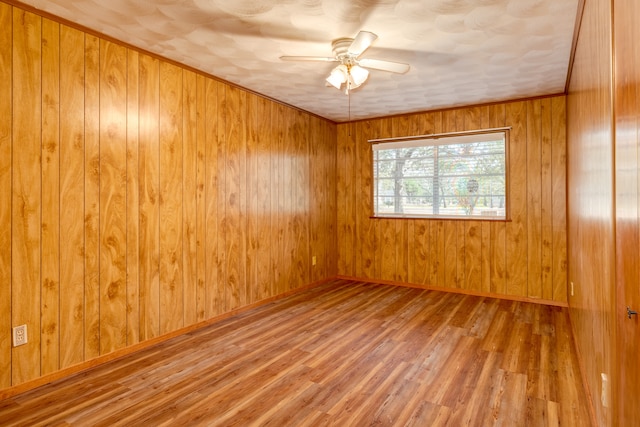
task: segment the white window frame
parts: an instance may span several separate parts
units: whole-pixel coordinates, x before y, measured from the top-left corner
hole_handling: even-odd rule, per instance
[[[510,219],[509,162],[509,128],[494,128],[490,129],[414,136],[397,138],[375,139],[369,140],[372,148],[372,191],[371,196],[373,213],[371,217],[388,218],[420,218],[505,221]],[[504,141],[504,195],[494,197],[503,197],[503,206],[498,209],[480,208],[474,213],[476,201],[471,208],[472,214],[460,213],[460,207],[454,213],[451,208],[441,213],[390,212],[378,209],[378,205],[384,196],[378,196],[378,181],[379,175],[375,169],[378,165],[375,152],[383,150],[431,146],[429,147],[454,145],[483,142],[493,142],[501,139]],[[399,198],[395,194],[392,198]],[[453,197],[449,195],[443,197]]]

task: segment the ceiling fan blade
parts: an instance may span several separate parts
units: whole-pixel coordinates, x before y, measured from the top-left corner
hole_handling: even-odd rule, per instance
[[[377,35],[371,32],[365,31],[360,31],[349,47],[348,49],[348,53],[357,57],[363,53],[378,37]]]
[[[390,61],[364,58],[358,61],[359,65],[363,67],[395,73],[402,74],[406,73],[410,68],[409,64]]]
[[[281,56],[280,59],[284,61],[304,61],[327,62],[338,62],[337,58],[331,57],[327,57],[305,56]]]

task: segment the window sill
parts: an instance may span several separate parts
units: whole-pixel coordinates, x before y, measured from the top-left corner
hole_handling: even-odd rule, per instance
[[[405,220],[435,220],[458,221],[477,221],[500,222],[511,222],[510,218],[497,217],[493,216],[475,216],[471,217],[453,216],[437,216],[415,215],[391,215],[371,215],[369,219],[382,219]]]

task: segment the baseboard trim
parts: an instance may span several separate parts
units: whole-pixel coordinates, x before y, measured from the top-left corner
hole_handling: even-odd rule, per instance
[[[213,324],[233,316],[287,297],[302,292],[329,282],[336,279],[334,277],[330,277],[277,295],[224,313],[200,322],[142,342],[131,345],[63,369],[11,387],[0,390],[0,401],[34,389],[69,376],[80,373],[109,362],[148,348],[173,338]]]
[[[437,291],[475,296],[486,297],[522,302],[526,302],[552,306],[568,308],[568,303],[544,299],[526,297],[502,294],[484,292],[455,288],[450,288],[427,285],[412,284],[404,282],[365,278],[340,275],[338,275],[337,279],[351,280],[355,281],[390,285]]]

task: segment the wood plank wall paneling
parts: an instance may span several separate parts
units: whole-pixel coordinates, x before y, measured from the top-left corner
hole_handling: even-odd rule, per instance
[[[212,317],[219,313],[218,308],[218,242],[224,242],[224,237],[220,232],[218,225],[219,221],[218,208],[218,182],[221,178],[217,176],[218,164],[217,103],[218,95],[218,82],[211,80],[205,80],[203,89],[205,98],[205,108],[203,120],[205,125],[205,137],[203,153],[205,171],[204,172],[205,191],[204,197],[205,211],[203,219],[205,223],[205,234],[203,242],[205,264],[205,284],[210,283],[214,286],[207,286],[203,289],[204,307],[203,319]]]
[[[198,108],[197,75],[193,72],[184,70],[183,74],[182,115],[183,163],[182,186],[183,218],[182,229],[183,233],[182,260],[183,274],[182,281],[184,290],[183,307],[185,325],[190,325],[198,322],[197,292],[198,288],[197,213],[197,164]]]
[[[280,105],[275,105],[276,113],[272,117],[272,125],[274,129],[272,149],[283,154],[276,157],[272,157],[272,166],[271,164],[273,189],[272,202],[272,209],[277,213],[273,219],[272,240],[277,242],[276,248],[272,251],[272,259],[271,263],[273,270],[275,292],[281,292],[285,286],[284,270],[286,267],[283,254],[285,249],[284,234],[284,214],[285,210],[284,199],[284,190],[283,186],[284,178],[284,138],[285,118],[283,113],[284,107]]]
[[[310,165],[310,178],[312,191],[310,195],[310,211],[314,216],[311,222],[310,236],[311,246],[311,257],[316,256],[316,265],[311,267],[311,280],[313,283],[333,271],[337,271],[337,258],[336,254],[337,242],[336,201],[336,187],[337,161],[335,143],[337,138],[336,126],[311,116],[310,133]]]
[[[139,83],[140,65],[138,52],[128,50],[127,67],[127,113],[126,158],[126,257],[127,329],[127,345],[132,345],[140,342],[140,269],[139,265],[140,255],[140,205],[139,164]]]
[[[253,290],[255,300],[259,300],[272,293],[273,277],[270,266],[270,259],[272,247],[269,243],[271,239],[271,221],[265,219],[270,218],[271,206],[271,168],[268,160],[271,149],[271,139],[269,134],[272,110],[267,100],[255,96],[250,116],[255,126],[255,139],[254,143],[255,163],[251,166],[255,172],[255,211],[252,216],[256,218],[255,253],[254,261],[256,270],[256,285]],[[309,213],[314,217],[318,213],[312,208]],[[313,168],[314,172],[320,168]]]
[[[552,195],[552,205],[551,209],[554,220],[551,225],[552,229],[552,279],[554,300],[566,300],[568,291],[567,280],[566,276],[568,272],[567,237],[568,230],[567,207],[567,113],[567,103],[566,99],[555,98],[551,109],[557,113],[552,115],[551,153],[552,159],[551,171]]]
[[[60,124],[60,25],[52,21],[44,20],[42,30],[42,139],[41,144],[42,158],[42,195],[41,248],[42,252],[41,269],[41,320],[42,334],[41,373],[46,374],[56,371],[59,366],[59,312],[60,242],[60,196],[60,152],[59,148]]]
[[[553,228],[553,191],[552,174],[552,151],[551,136],[553,129],[553,118],[551,114],[551,109],[549,104],[542,102],[541,109],[542,122],[541,147],[540,157],[541,165],[541,185],[540,202],[541,224],[541,283],[542,297],[546,299],[553,299],[554,287],[552,282],[553,278],[553,236],[552,232]]]
[[[206,107],[207,103],[206,92],[206,81],[205,77],[197,74],[196,81],[196,188],[196,269],[197,273],[196,304],[196,321],[201,321],[206,318],[207,272],[206,251],[207,223],[205,219],[206,217],[207,201],[205,197],[207,188],[205,184],[207,169],[205,166],[207,133],[206,118]]]
[[[291,122],[289,117],[281,115],[282,119],[279,123],[281,127],[279,135],[283,156],[280,164],[281,170],[281,180],[279,184],[281,190],[279,193],[279,201],[283,214],[280,218],[280,227],[279,231],[283,242],[282,252],[279,254],[283,268],[280,277],[280,289],[284,290],[288,290],[293,276],[293,266],[291,262],[290,252],[293,250],[292,234],[292,217],[291,213],[293,208],[292,204],[293,188],[288,188],[283,184],[292,180],[292,152],[293,144],[291,140]]]
[[[492,222],[490,225],[490,251],[489,255],[490,259],[489,263],[490,273],[490,289],[492,293],[501,294],[506,294],[506,231],[507,225],[503,222]],[[506,120],[506,106],[502,103],[489,107],[489,127],[493,128],[505,126]],[[566,272],[565,275],[557,274],[558,280],[566,282]],[[566,237],[563,241],[560,237],[558,245],[566,245]],[[563,167],[561,163],[558,167]]]
[[[246,281],[243,256],[245,249],[245,239],[246,229],[242,223],[246,201],[242,196],[246,194],[246,162],[246,153],[244,129],[240,120],[240,115],[244,108],[244,97],[238,89],[227,87],[223,107],[223,111],[225,127],[224,139],[218,140],[224,144],[225,160],[223,170],[226,170],[224,191],[225,197],[222,203],[225,209],[223,224],[225,239],[223,250],[225,255],[224,274],[226,278],[225,288],[226,292],[222,307],[222,311],[232,310],[247,303],[247,298],[245,285]]]
[[[527,185],[526,197],[527,201],[526,207],[527,217],[527,243],[528,278],[529,282],[528,291],[529,296],[542,298],[542,250],[541,242],[542,234],[541,225],[542,219],[541,192],[541,103],[538,99],[527,104],[527,119],[526,123],[527,135],[526,139]]]
[[[217,250],[216,254],[217,266],[217,285],[213,290],[214,314],[224,313],[227,301],[226,293],[234,291],[229,288],[227,272],[227,247],[231,244],[227,240],[228,236],[227,229],[227,189],[226,182],[229,178],[226,173],[218,177],[216,193],[217,197],[216,203]],[[227,165],[226,139],[227,95],[227,87],[218,83],[215,85],[217,109],[213,111],[217,114],[209,119],[219,124],[216,128],[217,134],[216,138],[217,150],[216,161],[217,159],[217,168],[211,172],[217,175],[217,171],[226,169]]]
[[[597,424],[602,426],[623,425],[615,423],[611,409],[603,406],[600,398],[601,382],[601,373],[608,374],[612,380],[616,362],[614,353],[615,339],[614,312],[615,278],[613,148],[613,107],[611,103],[612,80],[611,20],[612,16],[611,1],[585,1],[580,34],[576,50],[567,103],[568,167],[568,198],[569,280],[574,283],[574,296],[569,296],[570,316],[587,386],[589,390]],[[614,379],[611,388],[615,390],[616,383]]]
[[[246,114],[245,118],[246,128],[246,168],[245,172],[247,185],[246,208],[246,249],[245,253],[246,273],[246,280],[247,296],[249,301],[254,301],[262,292],[257,280],[258,260],[258,218],[257,214],[258,194],[258,180],[259,176],[258,165],[258,157],[257,146],[259,138],[258,129],[258,96],[248,93],[246,101]]]
[[[11,259],[12,245],[11,238],[12,198],[12,133],[11,129],[12,123],[12,35],[13,30],[12,7],[0,2],[0,283],[9,284],[12,278]],[[1,285],[0,290],[0,389],[11,385],[12,374],[11,365],[11,328],[12,324],[11,311],[11,286]]]
[[[538,99],[385,118],[338,125],[338,170],[337,174],[339,275],[498,294],[566,303],[567,266],[565,164],[565,127],[566,119],[565,97],[559,96]],[[506,126],[511,127],[509,146],[509,171],[511,222],[401,219],[372,219],[371,195],[372,191],[371,149],[367,139],[470,130]]]
[[[366,274],[373,275],[373,271],[375,267],[372,258],[367,256],[372,250],[375,234],[374,223],[367,221],[368,213],[372,211],[372,198],[368,197],[362,197],[358,199],[356,223],[356,239],[361,242],[364,250],[356,253],[355,268],[355,276],[363,276]],[[356,185],[366,194],[372,194],[372,177],[359,174],[356,177]],[[371,133],[371,121],[357,122],[356,132],[359,138],[365,138]],[[358,163],[365,167],[372,168],[372,157],[359,148],[357,151]]]
[[[184,293],[182,276],[183,266],[182,218],[183,214],[183,172],[182,168],[183,158],[182,140],[183,136],[182,105],[183,81],[182,68],[161,61],[159,74],[160,88],[159,129],[159,209],[160,265],[159,269],[160,285],[160,335],[184,327]]]
[[[336,125],[148,55],[0,2],[0,282],[0,389],[14,386],[236,309],[337,275],[336,158]],[[11,347],[11,327],[27,324],[29,343],[19,347]]]
[[[84,360],[84,150],[85,146],[84,133],[84,33],[61,25],[61,52],[60,71],[61,81],[60,108],[62,120],[60,131],[60,141],[67,141],[60,144],[60,206],[64,208],[64,215],[60,215],[60,231],[65,243],[60,247],[60,341],[65,344],[60,348],[60,368],[66,368]]]
[[[100,354],[108,353],[127,345],[126,284],[126,175],[127,73],[127,55],[126,49],[113,43],[101,41],[100,50],[100,121],[99,151],[100,200],[99,204],[100,224],[99,232],[100,240],[99,255],[100,304],[99,308],[100,318]]]
[[[527,295],[528,291],[527,285],[528,267],[527,255],[528,251],[527,240],[527,166],[527,146],[521,142],[526,141],[527,133],[527,105],[521,102],[506,106],[506,119],[508,123],[513,122],[510,134],[509,161],[510,165],[509,186],[511,218],[513,222],[506,227],[506,294]]]
[[[293,208],[294,220],[294,249],[291,255],[296,276],[290,285],[292,289],[296,289],[311,281],[310,271],[311,257],[309,246],[309,224],[304,218],[304,213],[310,210],[309,197],[311,186],[309,171],[309,149],[308,145],[310,125],[310,116],[300,111],[296,111],[296,117],[293,126],[294,130],[293,139],[295,145],[293,182],[294,186]]]
[[[13,79],[12,96],[13,102],[12,143],[21,149],[12,150],[12,275],[11,310],[13,326],[27,324],[31,347],[38,347],[38,352],[30,351],[29,347],[24,346],[12,348],[12,383],[19,383],[38,377],[41,369],[40,350],[41,328],[40,310],[41,298],[41,234],[40,230],[42,205],[41,196],[41,139],[42,83],[41,70],[42,54],[41,50],[42,28],[42,19],[32,14],[14,8],[13,15]],[[33,103],[23,101],[33,99]]]
[[[100,213],[100,73],[100,41],[96,36],[85,35],[85,62],[84,79],[85,101],[84,124],[85,133],[84,168],[84,210],[85,225],[84,230],[85,285],[84,296],[84,359],[90,359],[96,357],[100,354],[100,273],[99,269],[100,247],[100,231],[99,227]]]
[[[277,243],[270,250],[270,274],[272,278],[272,285],[273,292],[278,292],[281,287],[280,283],[281,275],[278,266],[283,264],[280,253],[283,246],[280,234],[280,221],[282,209],[280,205],[280,190],[279,186],[281,170],[281,162],[282,156],[272,156],[270,159],[270,174],[271,182],[270,191],[271,195],[270,202],[270,210],[274,213],[271,219],[270,241]],[[270,137],[270,150],[281,153],[282,151],[281,140],[278,122],[283,108],[279,105],[272,105],[271,110]]]
[[[626,306],[637,311],[640,306],[640,261],[637,255],[640,251],[640,66],[640,47],[637,41],[640,37],[640,29],[637,25],[637,18],[640,14],[640,3],[630,0],[619,0],[615,2],[613,20],[614,24],[615,96],[615,146],[616,242],[616,301],[614,309],[616,321],[616,349],[614,355],[618,384],[614,386],[612,402],[617,402],[614,419],[615,425],[624,425],[640,419],[640,408],[637,403],[640,392],[640,367],[638,363],[638,355],[640,351],[640,325],[637,319],[629,319],[626,314]]]
[[[140,296],[140,340],[143,341],[159,335],[159,260],[160,256],[159,231],[159,122],[159,61],[147,55],[140,55],[139,116],[139,186],[140,260],[139,264]]]
[[[353,204],[356,199],[355,194],[353,194],[355,176],[353,167],[356,163],[352,157],[353,153],[352,150],[355,145],[351,132],[352,126],[349,124],[338,126],[338,149],[337,166],[340,176],[337,183],[337,196],[339,201],[337,213],[338,223],[339,244],[338,251],[340,253],[338,264],[339,271],[349,275],[354,275],[354,250],[356,245],[355,238],[356,234],[353,228],[355,224],[353,222],[355,211],[353,208]]]

